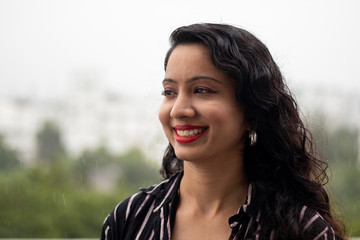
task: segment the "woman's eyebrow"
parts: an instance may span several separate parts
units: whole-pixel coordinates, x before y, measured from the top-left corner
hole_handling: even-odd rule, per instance
[[[204,76],[200,75],[201,76],[195,76],[187,80],[186,82],[191,82],[202,79],[206,79],[214,81],[218,83],[221,83],[221,81],[212,77],[208,76]]]
[[[210,80],[221,84],[221,81],[212,77],[208,76],[204,76],[200,75],[201,76],[195,76],[185,81],[187,82],[187,83],[199,80],[204,79]],[[165,78],[162,82],[164,84],[165,82],[176,83],[177,83],[177,81],[173,79],[169,78]]]
[[[176,83],[178,82],[170,78],[165,78],[162,82],[163,85],[165,82]]]

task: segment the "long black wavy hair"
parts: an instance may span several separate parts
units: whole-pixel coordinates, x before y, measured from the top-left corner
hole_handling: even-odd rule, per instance
[[[342,223],[334,218],[331,211],[328,195],[323,186],[328,180],[326,173],[327,163],[319,158],[315,151],[311,135],[300,117],[298,107],[290,91],[284,82],[280,69],[274,61],[267,47],[253,35],[247,31],[230,25],[208,24],[196,24],[178,28],[171,34],[170,39],[171,46],[165,58],[165,70],[170,56],[174,48],[180,44],[195,43],[203,43],[210,49],[212,61],[217,68],[225,73],[235,81],[236,87],[235,92],[237,101],[243,108],[245,117],[257,134],[257,142],[255,146],[251,146],[248,138],[244,151],[245,170],[249,179],[253,183],[260,194],[256,196],[264,220],[261,231],[265,232],[275,227],[277,239],[292,239],[300,234],[296,221],[299,214],[298,206],[305,205],[317,211],[328,221],[335,231],[340,240],[346,232]],[[164,154],[161,173],[166,178],[183,169],[183,161],[177,157],[170,143]]]

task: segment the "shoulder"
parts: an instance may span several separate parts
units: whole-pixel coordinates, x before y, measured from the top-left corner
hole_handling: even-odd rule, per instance
[[[300,226],[304,237],[305,235],[306,239],[336,239],[336,237],[335,233],[333,229],[327,221],[316,211],[306,206],[301,207],[300,216],[300,220],[299,218]]]
[[[158,206],[161,206],[165,200],[169,200],[173,196],[176,189],[176,184],[181,177],[179,173],[168,179],[164,180],[158,184],[145,188],[140,189],[138,193],[134,194],[116,205],[116,206],[106,218],[104,222],[101,237],[101,239],[123,239],[124,236],[128,234],[128,231],[136,231],[135,226],[139,226],[145,221],[151,221],[150,215],[155,211]]]
[[[129,218],[134,211],[137,207],[139,203],[143,202],[146,198],[146,194],[142,192],[138,192],[119,203],[116,206],[105,219],[102,230],[101,239],[122,239],[121,235],[123,235]]]

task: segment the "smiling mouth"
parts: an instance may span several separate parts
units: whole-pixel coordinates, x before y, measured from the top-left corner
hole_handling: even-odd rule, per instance
[[[177,142],[182,143],[190,143],[196,140],[205,134],[206,130],[208,130],[208,127],[204,127],[188,125],[178,125],[174,127],[174,131],[176,135],[175,137]]]
[[[205,130],[205,128],[197,128],[199,129],[183,130],[176,130],[177,135],[179,135],[181,137],[191,137],[195,136],[199,134]]]

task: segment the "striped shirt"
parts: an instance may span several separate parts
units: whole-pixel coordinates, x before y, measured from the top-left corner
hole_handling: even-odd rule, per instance
[[[111,213],[106,217],[103,227],[101,237],[102,240],[171,240],[171,230],[174,222],[180,183],[183,173],[180,172],[156,185],[144,189],[119,203]],[[255,193],[253,185],[249,184],[247,199],[245,203],[238,211],[235,215],[229,218],[229,226],[233,230],[229,239],[239,240],[246,239],[274,239],[274,231],[272,231],[266,236],[259,236],[261,215],[260,211],[256,208],[256,204],[252,204]],[[305,236],[312,236],[306,239],[311,239],[315,240],[336,239],[334,231],[326,221],[316,212],[303,205],[299,214],[299,222],[302,227]]]

